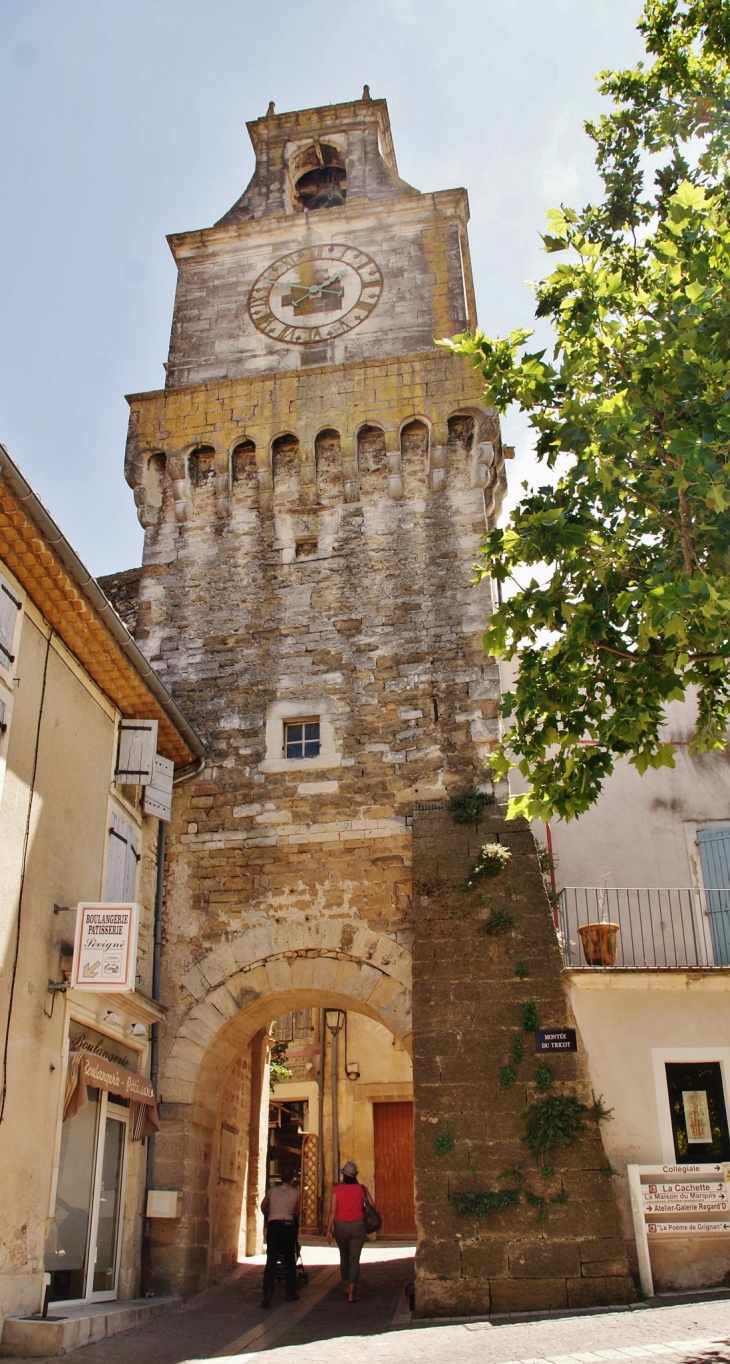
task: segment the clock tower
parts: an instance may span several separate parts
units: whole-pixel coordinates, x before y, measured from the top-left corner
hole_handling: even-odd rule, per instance
[[[211,229],[171,236],[170,243],[179,271],[168,371],[168,387],[306,368],[433,351],[435,337],[451,335],[476,322],[467,237],[468,201],[463,188],[422,195],[399,178],[385,100],[363,99],[354,103],[279,115],[273,112],[248,125],[257,163],[251,183],[234,207]]]
[[[337,1052],[321,1022],[325,1008],[365,1018],[415,1072],[417,1308],[427,1314],[489,1310],[489,1302],[524,1302],[528,1270],[474,1255],[468,1274],[459,1259],[463,1237],[447,1192],[471,1165],[490,1184],[525,1154],[514,1113],[494,1134],[495,1115],[526,1100],[503,1095],[481,1037],[490,1008],[498,1039],[509,983],[486,991],[485,972],[507,969],[475,917],[476,900],[441,913],[429,897],[447,873],[460,887],[481,835],[450,824],[449,800],[478,786],[492,799],[487,760],[498,735],[499,672],[481,648],[490,595],[470,582],[482,535],[496,521],[506,484],[498,415],[483,404],[480,375],[435,340],[476,326],[464,189],[421,194],[399,177],[385,101],[369,96],[349,103],[263,117],[247,125],[257,159],[251,183],[215,226],[170,236],[178,277],[165,389],[131,396],[126,472],[146,535],[135,626],[138,643],[207,744],[208,763],[177,789],[168,833],[159,1082],[161,1130],[156,1140],[154,1183],[184,1192],[182,1218],[153,1226],[151,1264],[157,1290],[194,1293],[236,1260],[241,1224],[248,1254],[259,1248],[268,1088],[263,1078],[272,1019],[311,1009],[313,1035],[309,1064],[307,1150],[319,1152],[302,1175],[307,1218],[320,1225],[337,1159],[337,1131],[372,1182],[375,1108],[413,1103],[411,1079],[368,1085]],[[533,969],[553,972],[540,998],[558,990],[551,1023],[566,1022],[557,945],[534,856],[525,852],[540,925]],[[444,1126],[456,1136],[453,1177],[433,1147]],[[587,1085],[578,1060],[561,1058],[568,1079]],[[414,837],[419,820],[434,818],[433,837]],[[493,838],[511,838],[495,805]],[[616,1291],[594,1281],[592,1302]],[[401,1213],[415,1234],[413,1203]]]

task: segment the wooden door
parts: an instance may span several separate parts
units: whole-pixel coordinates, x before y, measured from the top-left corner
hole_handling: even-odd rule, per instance
[[[383,1223],[380,1235],[386,1237],[415,1237],[413,1153],[413,1102],[384,1102],[374,1104],[374,1198]]]

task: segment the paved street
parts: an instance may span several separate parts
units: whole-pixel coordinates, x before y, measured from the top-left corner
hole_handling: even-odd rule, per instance
[[[269,1364],[361,1364],[365,1356],[370,1364],[426,1364],[446,1358],[450,1364],[619,1364],[624,1361],[662,1355],[671,1364],[730,1364],[730,1297],[705,1296],[689,1303],[661,1305],[661,1300],[611,1312],[543,1316],[526,1320],[502,1319],[434,1324],[411,1321],[403,1289],[413,1274],[412,1247],[366,1246],[363,1257],[362,1295],[358,1304],[348,1305],[341,1292],[336,1252],[320,1245],[304,1246],[303,1257],[310,1278],[297,1303],[287,1304],[280,1285],[271,1311],[260,1310],[262,1256],[243,1263],[216,1287],[155,1320],[74,1353],[77,1364],[197,1364],[212,1359],[223,1361],[265,1354]]]

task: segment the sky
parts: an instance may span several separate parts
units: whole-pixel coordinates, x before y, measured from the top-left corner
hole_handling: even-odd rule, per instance
[[[238,199],[253,170],[253,157],[245,123],[264,114],[271,99],[279,112],[360,98],[364,83],[388,101],[400,175],[423,192],[465,185],[471,208],[470,238],[481,329],[494,336],[533,321],[532,295],[526,284],[550,269],[539,240],[548,208],[562,202],[578,207],[598,194],[591,147],[581,125],[605,106],[594,86],[599,69],[634,64],[642,50],[635,28],[641,0],[263,0],[0,0],[0,438],[91,572],[100,575],[140,564],[143,538],[122,469],[128,410],[124,394],[163,388],[176,276],[165,234],[210,226]],[[504,422],[504,439],[517,445],[517,457],[509,469],[512,502],[535,469],[525,417],[510,412]]]

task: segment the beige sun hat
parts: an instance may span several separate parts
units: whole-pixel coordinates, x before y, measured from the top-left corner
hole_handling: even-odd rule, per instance
[[[341,1173],[346,1176],[351,1177],[357,1176],[358,1172],[358,1168],[355,1162],[348,1160],[342,1168]]]

